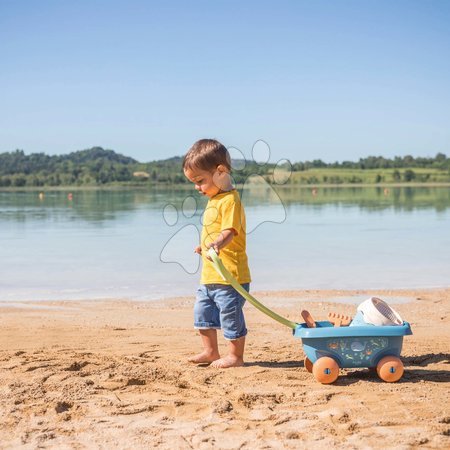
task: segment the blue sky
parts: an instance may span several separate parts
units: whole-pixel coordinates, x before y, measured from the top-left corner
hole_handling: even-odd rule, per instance
[[[0,0],[0,152],[20,148],[28,152],[65,153],[98,145],[147,161],[183,154],[194,141],[203,137],[214,137],[250,156],[253,142],[261,138],[270,144],[273,160],[288,158],[294,161],[320,158],[326,161],[354,160],[367,155],[434,155],[438,152],[450,153],[450,1],[279,1],[275,2],[195,1],[30,1],[24,2]]]

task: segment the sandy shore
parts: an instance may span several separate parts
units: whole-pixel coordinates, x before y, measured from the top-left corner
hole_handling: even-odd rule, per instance
[[[184,298],[148,303],[123,301],[41,302],[0,308],[0,448],[71,448],[138,449],[158,446],[163,449],[186,448],[308,448],[313,445],[319,448],[450,448],[449,371],[449,329],[450,289],[443,290],[367,292],[314,291],[254,293],[260,300],[292,320],[301,321],[300,311],[306,307],[317,320],[325,320],[327,311],[338,311],[353,315],[356,306],[345,304],[330,304],[325,300],[339,296],[366,295],[410,297],[415,301],[394,306],[413,328],[414,336],[405,337],[402,354],[406,372],[400,383],[383,383],[369,370],[341,370],[341,376],[334,385],[321,385],[304,369],[301,342],[292,337],[290,330],[269,319],[247,304],[246,313],[249,331],[245,367],[223,370],[188,365],[186,358],[199,349],[199,339],[191,324],[192,298]]]

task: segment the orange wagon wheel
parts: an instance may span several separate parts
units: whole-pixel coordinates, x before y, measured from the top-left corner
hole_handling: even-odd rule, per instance
[[[377,365],[377,374],[383,381],[388,382],[395,382],[399,380],[402,376],[404,372],[403,364],[399,358],[394,356],[386,356],[379,361]]]
[[[306,370],[310,373],[312,373],[313,369],[313,364],[309,358],[307,357],[305,357],[304,362],[304,366]]]
[[[312,371],[314,376],[317,381],[323,384],[329,384],[335,382],[339,375],[339,366],[337,362],[333,358],[329,357],[321,357],[314,363]]]

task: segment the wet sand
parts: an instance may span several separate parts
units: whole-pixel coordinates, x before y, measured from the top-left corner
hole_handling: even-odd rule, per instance
[[[300,310],[307,308],[317,320],[325,320],[328,310],[354,315],[355,305],[330,303],[325,300],[351,296],[410,297],[412,302],[392,305],[411,324],[414,334],[404,338],[402,356],[406,373],[398,383],[383,383],[368,369],[343,370],[334,385],[321,385],[304,369],[301,341],[293,338],[290,330],[266,317],[249,305],[245,309],[249,330],[245,367],[223,370],[190,365],[186,359],[201,348],[199,338],[192,328],[192,297],[145,303],[125,301],[43,302],[0,306],[0,448],[53,448],[57,449],[112,448],[135,449],[156,447],[164,449],[185,448],[309,448],[312,444],[317,448],[450,448],[449,369],[449,329],[450,289],[405,291],[310,291],[253,293],[257,298],[291,320],[301,321]],[[221,350],[225,351],[225,342],[220,338]]]

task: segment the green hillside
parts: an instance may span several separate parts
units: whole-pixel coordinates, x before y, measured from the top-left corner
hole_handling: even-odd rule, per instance
[[[182,172],[182,157],[174,157],[163,160],[143,163],[134,159],[100,147],[94,147],[90,149],[78,151],[63,155],[48,155],[44,153],[25,154],[22,150],[0,153],[0,188],[79,186],[147,186],[172,184],[176,185],[189,184]],[[356,162],[347,161],[328,164],[318,160],[293,163],[291,167],[285,165],[280,172],[293,170],[287,184],[302,185],[331,184],[367,184],[418,183],[450,183],[450,160],[445,154],[439,153],[433,158],[407,156],[390,159],[372,156],[363,158]],[[259,174],[272,183],[275,164],[259,165],[254,162],[247,162],[242,170],[232,172],[236,183],[243,183],[249,175]]]

